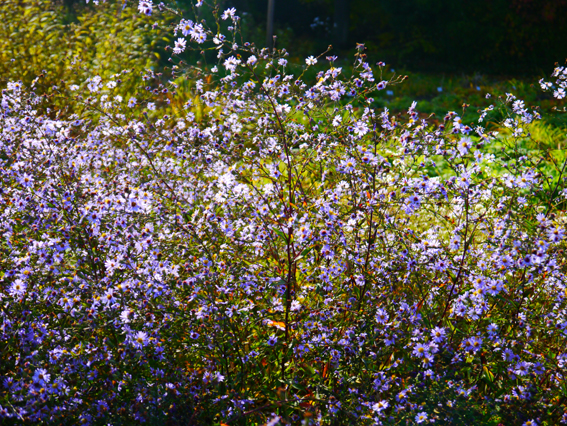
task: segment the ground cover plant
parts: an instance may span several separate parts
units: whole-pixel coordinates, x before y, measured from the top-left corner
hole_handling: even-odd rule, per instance
[[[553,144],[535,144],[531,132],[541,113],[510,93],[483,108],[475,126],[466,125],[456,111],[434,121],[413,102],[403,116],[375,106],[373,97],[401,83],[382,63],[372,64],[360,44],[354,54],[352,72],[342,71],[331,52],[308,58],[299,70],[287,63],[287,50],[260,49],[240,39],[238,13],[209,4],[214,24],[182,18],[176,25],[168,83],[150,69],[143,76],[144,86],[127,97],[117,91],[134,76],[128,72],[64,82],[47,95],[13,80],[2,90],[0,153],[0,339],[0,415],[6,424],[123,424],[270,425],[459,424],[554,425],[567,421],[567,288],[565,246],[567,155]],[[567,68],[557,67],[549,82],[541,80],[539,86],[561,100],[567,85]],[[199,66],[189,67],[178,56],[193,46],[204,55]],[[138,11],[151,16],[169,8],[140,0]],[[70,105],[71,116],[49,108],[57,97]],[[328,64],[310,83],[304,72],[322,61]],[[487,130],[485,122],[502,118],[500,130]],[[172,115],[171,103],[183,105]],[[182,78],[192,82],[180,91]],[[194,9],[209,7],[199,0]]]

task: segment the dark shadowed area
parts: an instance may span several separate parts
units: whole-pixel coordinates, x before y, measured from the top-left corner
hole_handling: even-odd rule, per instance
[[[355,43],[365,43],[369,54],[399,67],[422,72],[485,73],[494,75],[519,76],[536,75],[556,62],[562,63],[567,56],[567,28],[564,24],[564,18],[567,14],[567,1],[562,0],[314,0],[275,0],[275,34],[297,48],[291,54],[304,55],[316,49],[324,49],[332,41],[336,51],[352,49]],[[266,27],[266,13],[268,0],[230,0],[231,4],[241,11],[249,14],[259,32]],[[189,0],[179,0],[180,4]]]

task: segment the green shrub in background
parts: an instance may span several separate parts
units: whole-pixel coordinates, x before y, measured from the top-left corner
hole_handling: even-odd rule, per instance
[[[123,14],[121,4],[102,3],[93,9],[82,4],[70,9],[61,3],[50,0],[3,0],[0,5],[0,34],[4,34],[0,39],[0,81],[21,81],[29,86],[36,79],[35,87],[42,92],[56,84],[61,91],[73,84],[82,85],[88,78],[98,75],[104,78],[127,69],[138,71],[159,66],[161,58],[160,53],[168,41],[167,34],[171,32],[165,19],[136,14]],[[128,79],[129,83],[120,89],[120,93],[132,93],[133,86],[138,84],[138,80]]]

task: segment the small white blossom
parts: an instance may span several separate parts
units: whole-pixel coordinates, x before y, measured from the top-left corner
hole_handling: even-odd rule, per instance
[[[317,63],[317,59],[313,56],[309,56],[305,61],[308,66],[311,66],[316,64]]]

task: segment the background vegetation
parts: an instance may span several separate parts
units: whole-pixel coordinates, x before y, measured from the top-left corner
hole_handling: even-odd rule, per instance
[[[291,46],[290,63],[300,63],[304,57],[324,51],[331,42],[334,46],[331,53],[339,55],[338,64],[350,68],[348,51],[358,43],[365,43],[368,58],[386,61],[390,70],[411,76],[404,84],[385,93],[375,102],[397,112],[406,109],[412,100],[418,100],[421,109],[443,115],[449,110],[460,110],[465,99],[474,106],[468,109],[466,119],[475,120],[478,116],[477,110],[489,104],[493,99],[484,99],[487,93],[497,96],[512,92],[545,110],[556,106],[556,102],[533,85],[538,77],[549,75],[554,62],[567,58],[567,48],[564,42],[567,32],[560,19],[567,11],[567,0],[462,1],[458,2],[419,0],[390,1],[360,0],[276,0],[275,29],[278,46]],[[138,13],[125,20],[119,2],[102,3],[95,8],[81,0],[5,0],[0,6],[0,33],[8,35],[0,38],[0,78],[5,81],[20,80],[28,84],[38,77],[36,84],[48,89],[57,84],[61,90],[74,83],[83,84],[94,72],[103,78],[127,69],[141,72],[147,69],[159,71],[168,66],[166,45],[171,44],[173,15],[145,16]],[[227,0],[225,6],[236,6],[242,16],[244,37],[260,46],[265,44],[266,12],[267,2],[263,0]],[[337,37],[335,24],[338,7],[348,12],[344,37]],[[564,127],[564,116],[547,116],[547,123],[555,127]],[[142,82],[130,79],[120,92],[125,94]],[[183,11],[191,8],[191,0],[178,0],[174,3]],[[198,57],[186,55],[184,60],[195,63]]]
[[[35,88],[42,93],[56,85],[58,90],[67,90],[72,84],[84,85],[87,79],[96,75],[106,78],[127,69],[140,72],[147,68],[154,69],[159,67],[171,32],[166,21],[138,14],[126,18],[122,16],[122,7],[116,2],[102,3],[96,7],[90,7],[82,2],[67,2],[48,0],[4,0],[0,6],[0,46],[0,79],[6,81],[21,81],[28,86],[35,80]],[[119,93],[129,93],[138,82],[128,79],[128,83],[120,88]]]

